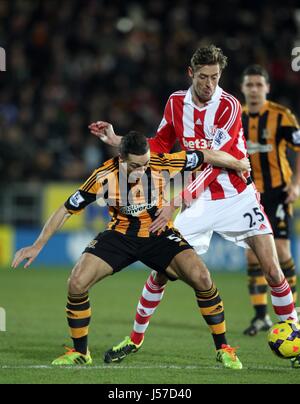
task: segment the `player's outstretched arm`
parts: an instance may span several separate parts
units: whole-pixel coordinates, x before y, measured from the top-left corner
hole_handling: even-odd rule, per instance
[[[110,146],[117,147],[120,145],[121,141],[121,136],[116,135],[114,131],[113,127],[110,123],[103,121],[98,121],[88,126],[91,132],[91,133]]]
[[[71,215],[63,205],[53,213],[44,226],[39,236],[32,246],[25,247],[16,252],[12,264],[12,268],[17,268],[20,263],[26,259],[28,260],[23,268],[28,268],[35,259],[39,254],[42,249],[50,238],[65,222]]]

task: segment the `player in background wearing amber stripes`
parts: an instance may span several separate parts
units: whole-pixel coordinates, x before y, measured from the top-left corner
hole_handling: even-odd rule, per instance
[[[217,361],[221,362],[225,368],[241,369],[242,365],[232,348],[227,344],[223,303],[206,267],[194,250],[175,229],[171,220],[163,232],[150,234],[149,227],[156,218],[156,214],[163,205],[163,173],[168,173],[173,176],[180,173],[199,169],[204,162],[236,170],[243,179],[242,171],[248,171],[250,165],[248,159],[239,160],[222,151],[205,151],[183,152],[172,154],[163,154],[151,153],[146,137],[135,132],[131,132],[122,139],[119,156],[106,162],[92,174],[90,178],[50,217],[38,238],[32,246],[21,249],[16,254],[12,265],[15,269],[24,259],[29,259],[25,266],[29,266],[38,255],[49,239],[65,222],[73,214],[79,213],[88,205],[101,197],[108,203],[111,219],[106,231],[98,235],[87,247],[73,270],[68,283],[68,302],[66,311],[74,348],[68,350],[65,354],[53,361],[53,365],[82,365],[91,364],[92,360],[88,347],[88,334],[91,317],[91,308],[89,300],[89,291],[92,286],[106,277],[120,271],[136,261],[140,261],[155,271],[150,277],[146,287],[151,296],[162,296],[164,285],[169,277],[173,280],[180,279],[193,288],[199,308],[211,331],[217,351]],[[161,275],[162,285],[156,280],[156,273]],[[160,176],[157,181],[153,180]]]
[[[287,155],[288,149],[298,152],[300,151],[300,128],[296,118],[288,108],[266,99],[270,89],[269,76],[266,70],[258,65],[253,65],[246,68],[242,76],[242,91],[245,97],[245,104],[242,115],[243,126],[252,167],[252,176],[256,186],[261,195],[261,200],[272,226],[278,255],[281,268],[292,289],[295,304],[297,299],[296,286],[296,272],[291,250],[289,220],[292,214],[292,204],[299,197],[300,189],[300,153],[296,155],[295,169],[292,171]],[[268,286],[260,265],[253,252],[250,249],[247,253],[249,290],[252,304],[255,311],[255,315],[249,327],[243,332],[247,335],[254,336],[260,331],[268,330],[272,324],[271,320],[267,312],[267,292]]]
[[[247,185],[232,170],[220,169],[207,165],[200,176],[190,184],[183,196],[190,205],[176,217],[175,225],[187,240],[199,254],[203,254],[208,250],[213,231],[242,247],[251,248],[257,257],[271,290],[273,308],[280,320],[290,319],[298,321],[290,287],[283,274],[280,266],[270,223],[259,201],[259,195],[249,176]],[[188,90],[174,92],[169,98],[165,108],[164,115],[155,137],[149,140],[151,151],[160,152],[170,152],[177,139],[184,150],[201,150],[205,149],[224,150],[239,159],[247,155],[246,142],[243,132],[241,117],[241,106],[237,99],[222,89],[219,85],[221,74],[227,63],[227,59],[223,54],[222,50],[212,45],[197,50],[192,57],[188,72],[192,84]],[[142,344],[147,327],[154,310],[148,310],[144,304],[145,300],[143,294],[138,306],[130,343],[137,346]],[[90,125],[91,132],[110,145],[118,145],[122,137],[115,134],[111,125],[106,122],[100,121]],[[157,219],[150,227],[150,231],[162,230],[178,208],[174,205],[163,207]],[[148,302],[155,301],[160,302],[156,295],[148,296]]]

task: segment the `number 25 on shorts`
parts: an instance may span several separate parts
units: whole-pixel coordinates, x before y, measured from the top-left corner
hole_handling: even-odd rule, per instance
[[[257,224],[257,220],[261,223],[265,221],[265,218],[261,211],[258,207],[254,207],[256,208],[253,208],[253,212],[248,212],[243,215],[244,218],[248,218],[250,222],[249,223],[249,228],[253,228]]]

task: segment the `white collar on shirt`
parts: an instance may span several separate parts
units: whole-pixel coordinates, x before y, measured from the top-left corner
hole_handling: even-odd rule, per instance
[[[201,110],[205,108],[209,105],[215,102],[218,102],[222,94],[223,90],[220,86],[217,86],[215,92],[210,100],[202,107],[201,108],[199,107],[193,102],[192,97],[192,87],[189,88],[184,99],[184,104],[189,104],[193,106],[193,107]]]

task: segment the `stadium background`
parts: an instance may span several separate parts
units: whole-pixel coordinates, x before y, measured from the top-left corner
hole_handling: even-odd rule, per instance
[[[190,56],[197,46],[213,42],[221,47],[229,58],[229,65],[221,80],[221,86],[242,99],[239,89],[241,71],[252,62],[263,64],[270,73],[272,84],[271,98],[288,106],[299,116],[300,112],[300,74],[291,70],[291,51],[300,41],[300,12],[295,1],[248,1],[231,0],[226,2],[210,1],[173,1],[171,9],[169,3],[156,0],[147,2],[90,0],[13,1],[1,0],[0,5],[0,44],[7,52],[7,72],[0,72],[0,265],[6,267],[10,262],[14,251],[34,239],[40,226],[54,209],[88,176],[92,170],[113,153],[90,135],[87,127],[90,122],[101,119],[112,122],[118,134],[133,129],[140,130],[150,136],[154,134],[162,115],[164,105],[170,93],[188,86],[186,71]],[[37,262],[43,265],[72,265],[88,240],[104,226],[107,216],[93,207],[81,217],[71,220],[62,232],[54,237]],[[244,267],[243,251],[216,238],[206,259],[212,269],[238,270]],[[300,249],[300,207],[298,203],[294,225],[293,248],[296,254]],[[300,256],[296,261],[300,269]]]

